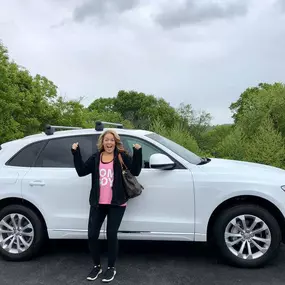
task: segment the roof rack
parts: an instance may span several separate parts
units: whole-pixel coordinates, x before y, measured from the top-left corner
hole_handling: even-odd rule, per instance
[[[76,127],[62,126],[46,125],[45,130],[45,134],[48,135],[53,135],[56,130],[57,129],[72,130],[79,129],[83,129],[80,127]]]
[[[115,126],[118,128],[123,128],[123,124],[108,122],[100,121],[96,121],[95,126],[95,130],[98,131],[102,131],[104,130],[104,126],[105,124]]]

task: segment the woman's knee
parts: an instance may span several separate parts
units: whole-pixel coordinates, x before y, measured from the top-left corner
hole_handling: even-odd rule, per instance
[[[111,229],[107,229],[107,238],[110,239],[117,239],[118,230],[116,229],[115,229],[109,228]]]
[[[97,240],[99,238],[100,232],[100,224],[98,222],[90,220],[89,222],[88,229],[88,239]]]
[[[96,229],[89,228],[88,231],[88,239],[91,240],[97,240],[99,238],[100,230],[99,231]]]

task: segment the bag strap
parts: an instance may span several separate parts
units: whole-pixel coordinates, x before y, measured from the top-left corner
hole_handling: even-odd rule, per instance
[[[120,153],[119,152],[118,156],[121,166],[122,170],[123,169],[123,165],[126,169],[128,169],[124,162]]]

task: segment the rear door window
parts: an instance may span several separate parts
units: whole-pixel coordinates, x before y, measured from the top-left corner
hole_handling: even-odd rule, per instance
[[[37,167],[43,167],[66,168],[74,168],[73,157],[71,150],[72,144],[78,142],[80,146],[81,153],[83,161],[85,161],[96,151],[96,147],[98,136],[94,135],[82,135],[80,136],[76,136],[60,138],[52,139],[48,142],[44,149],[39,156],[35,165]]]
[[[12,158],[5,164],[10,166],[27,167],[32,167],[34,164],[41,150],[44,146],[46,142],[47,141],[39,141],[41,142],[36,142],[28,145],[23,148],[12,157]]]

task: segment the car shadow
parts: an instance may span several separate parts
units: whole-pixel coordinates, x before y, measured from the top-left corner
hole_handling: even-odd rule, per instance
[[[161,260],[172,260],[187,261],[188,263],[203,264],[219,264],[228,267],[233,267],[223,262],[216,251],[216,249],[206,243],[198,242],[156,241],[137,241],[119,240],[119,252],[118,254],[120,259],[136,259]],[[48,242],[47,247],[42,258],[47,257],[53,257],[65,255],[89,255],[88,240],[52,240]],[[267,268],[281,263],[285,265],[285,245],[281,246],[280,254],[272,261],[266,265]],[[103,240],[100,243],[102,256],[106,258],[108,248],[107,241]]]
[[[208,259],[215,260],[215,255],[206,243],[183,242],[157,241],[135,241],[119,240],[119,256],[128,256],[132,255],[137,256],[155,256],[160,255],[163,259],[171,256],[192,258],[196,260],[200,258],[208,260]],[[89,253],[88,243],[87,240],[51,240],[48,244],[46,249],[45,254],[52,255],[72,254],[85,253]],[[103,240],[99,242],[100,244],[102,254],[106,254],[108,249],[107,241]]]

